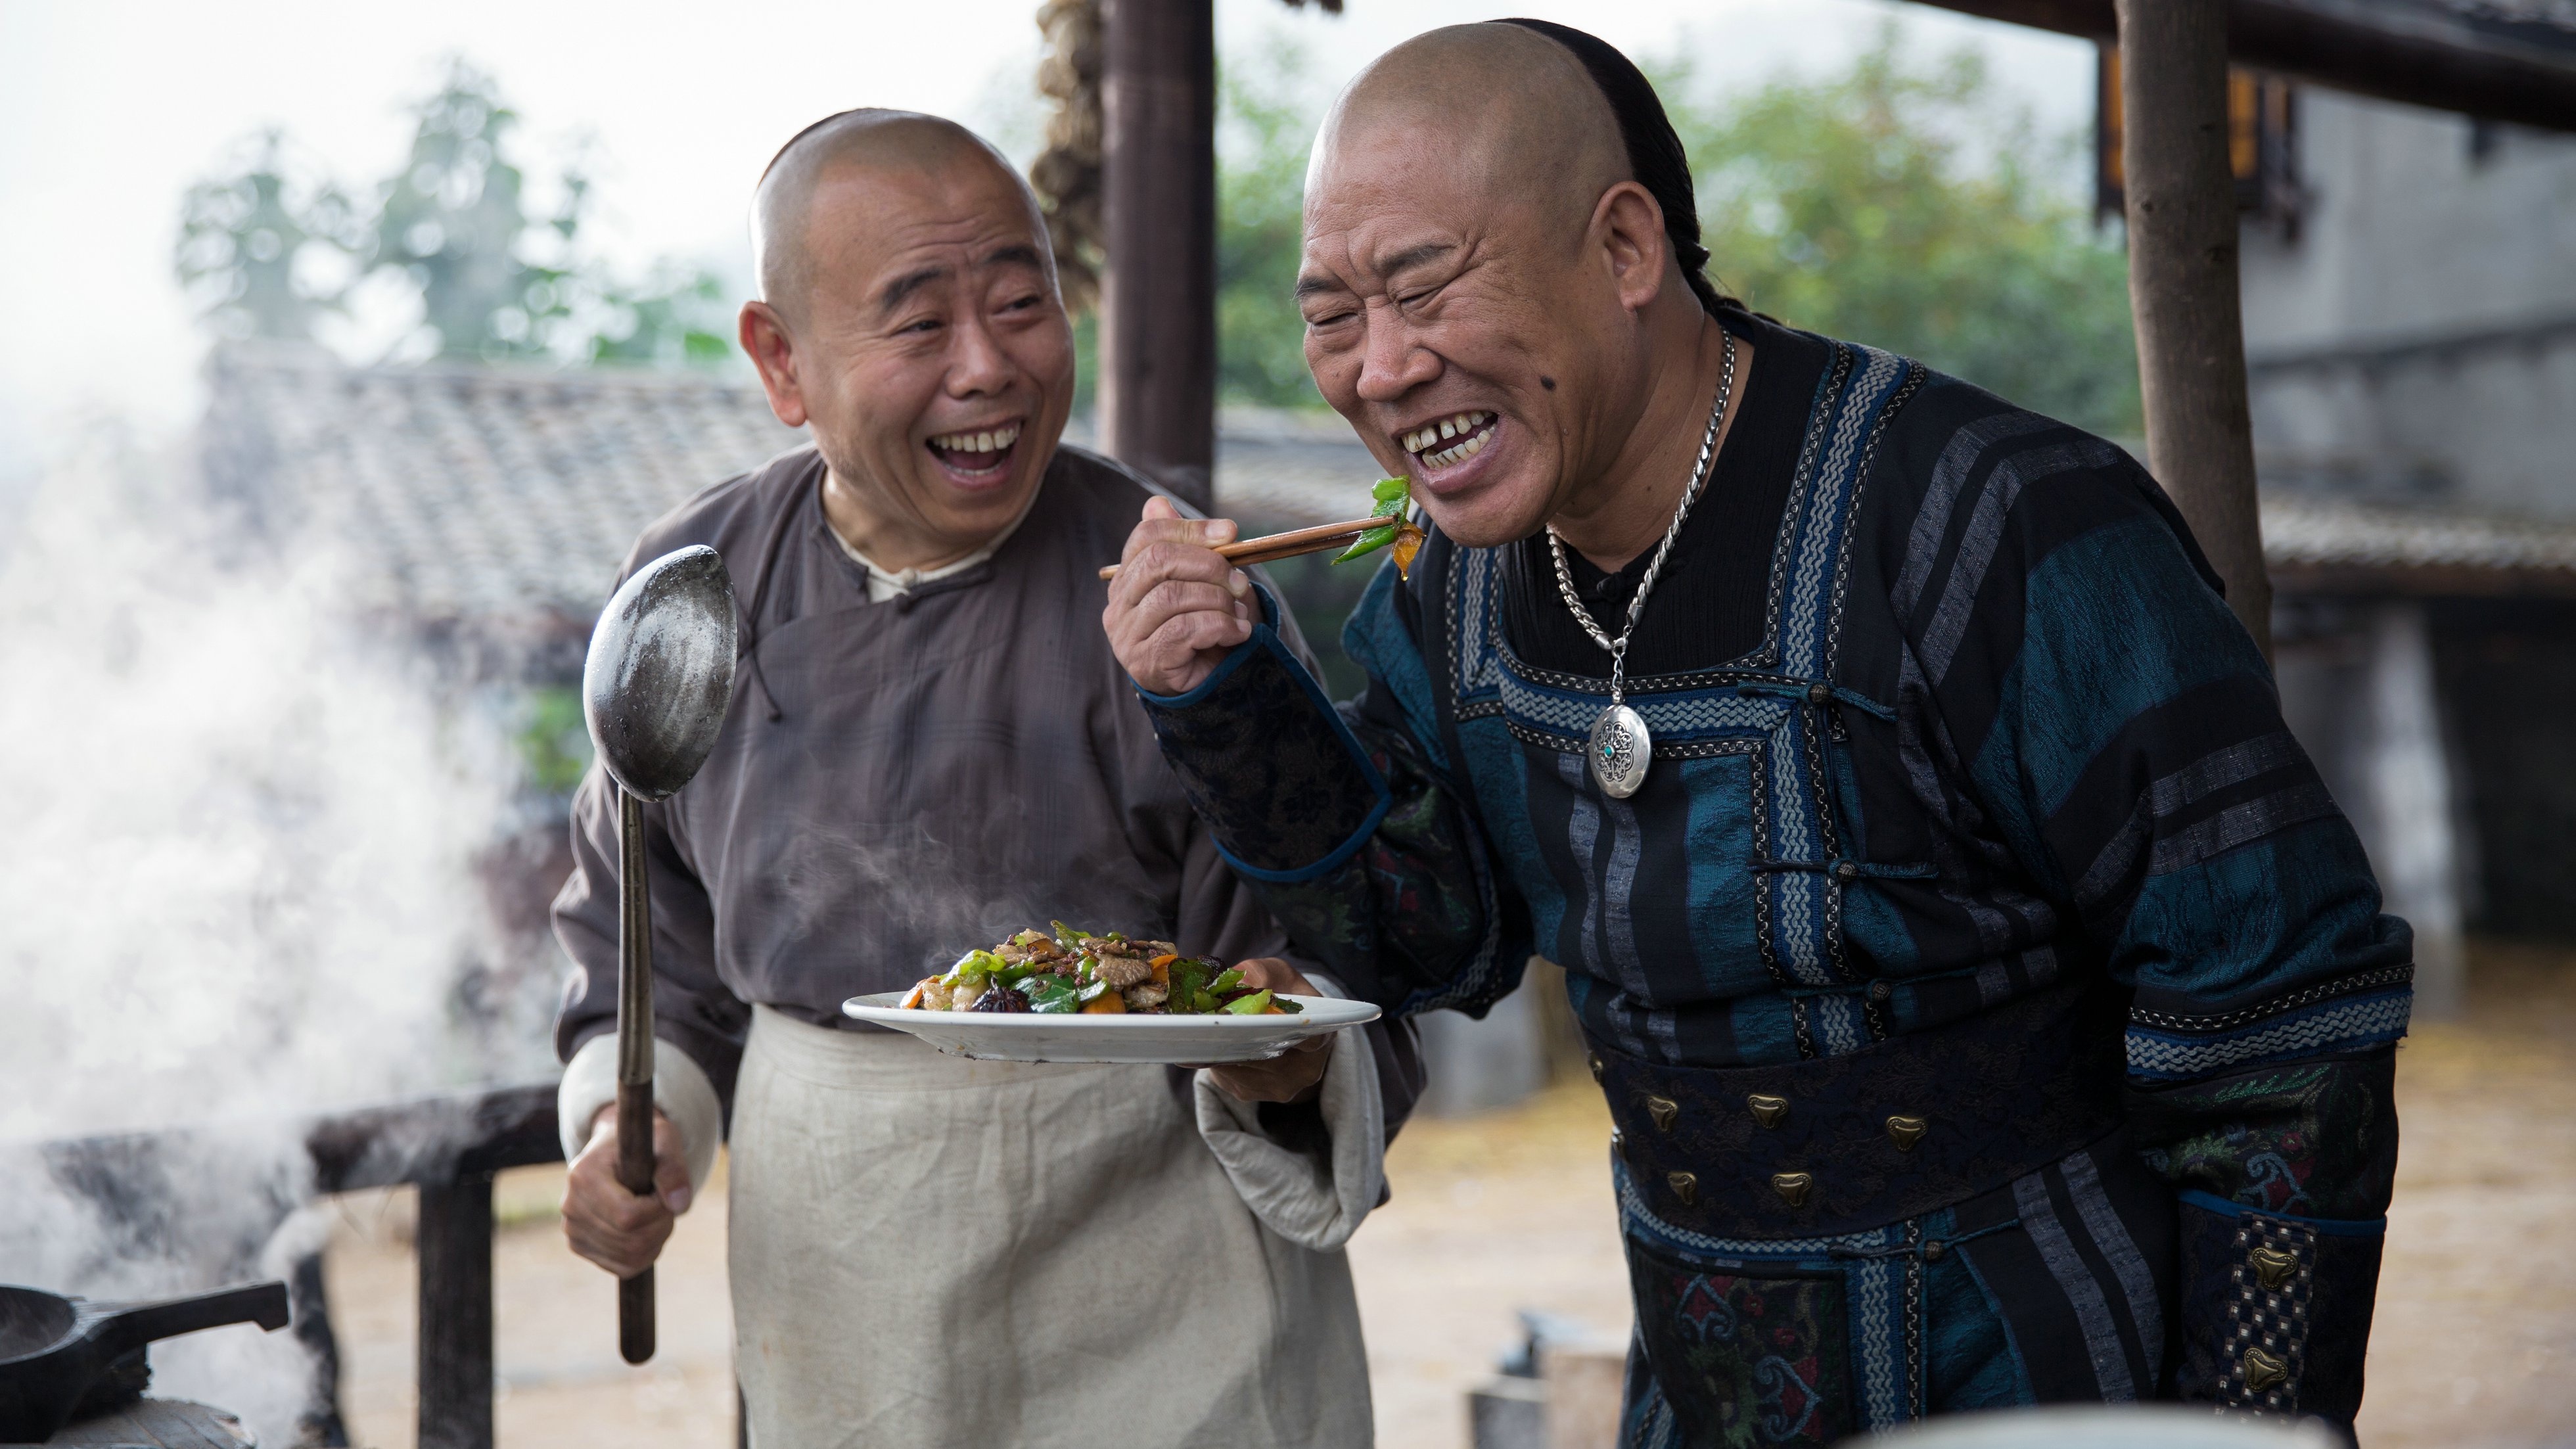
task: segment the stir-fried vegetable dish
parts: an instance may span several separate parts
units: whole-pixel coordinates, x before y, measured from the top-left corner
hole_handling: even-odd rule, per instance
[[[940,1011],[1023,1012],[1050,1014],[1296,1014],[1302,1009],[1297,1002],[1247,984],[1243,972],[1208,958],[1183,956],[1171,942],[1087,932],[1056,921],[1051,930],[1025,929],[994,948],[971,950],[946,973],[921,981],[901,1003],[904,1008]]]

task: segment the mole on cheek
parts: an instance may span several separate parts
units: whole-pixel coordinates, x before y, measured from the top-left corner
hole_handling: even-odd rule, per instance
[[[1556,389],[1557,384],[1554,378],[1542,374],[1541,381],[1543,389],[1551,391]]]

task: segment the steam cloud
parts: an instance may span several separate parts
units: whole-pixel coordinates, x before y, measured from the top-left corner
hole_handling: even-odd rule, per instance
[[[0,1237],[0,1279],[106,1299],[193,1290],[264,1272],[318,1241],[319,1220],[298,1212],[308,1175],[290,1118],[525,1071],[542,1035],[489,1058],[488,1036],[459,1028],[460,981],[494,949],[472,862],[506,821],[516,777],[500,710],[440,681],[394,630],[355,619],[343,604],[346,562],[316,543],[250,548],[172,467],[98,447],[0,500],[0,810],[10,843],[0,873]],[[293,1337],[235,1327],[156,1347],[155,1391],[235,1408],[272,1444],[291,1443],[308,1366]],[[163,1198],[109,1211],[32,1164],[33,1141],[188,1124],[211,1130],[158,1162]]]

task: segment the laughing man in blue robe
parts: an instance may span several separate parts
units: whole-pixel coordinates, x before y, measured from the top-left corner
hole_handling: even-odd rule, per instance
[[[1303,948],[1398,1011],[1482,1010],[1515,986],[1531,953],[1560,961],[1614,1119],[1611,1157],[1637,1312],[1623,1442],[1636,1446],[1825,1442],[1933,1413],[2038,1402],[2178,1398],[2352,1420],[2397,1146],[2391,1063],[2411,1006],[2410,931],[2387,914],[2355,836],[2282,722],[2270,673],[2164,492],[2120,449],[1895,355],[1786,328],[1724,297],[1706,280],[1686,163],[1647,81],[1608,45],[1560,26],[1508,21],[1430,32],[1379,59],[1335,104],[1309,172],[1300,296],[1317,385],[1383,462],[1409,477],[1433,527],[1409,578],[1382,568],[1345,635],[1368,688],[1336,708],[1275,632],[1279,604],[1208,547],[1227,533],[1149,504],[1104,619],[1199,813]]]

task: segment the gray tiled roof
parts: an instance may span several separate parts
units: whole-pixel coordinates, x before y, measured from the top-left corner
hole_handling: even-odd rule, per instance
[[[695,492],[792,446],[803,436],[778,425],[758,387],[696,374],[613,371],[546,371],[468,366],[353,368],[311,349],[227,348],[213,359],[202,453],[211,488],[243,500],[275,531],[308,523],[347,548],[362,602],[422,618],[588,622],[642,526]]]
[[[699,489],[796,445],[803,435],[778,425],[756,383],[719,376],[614,370],[553,371],[465,366],[353,368],[315,350],[231,347],[214,357],[202,452],[211,487],[242,502],[274,533],[308,525],[347,549],[359,602],[419,619],[586,629],[633,540],[646,524]],[[2276,496],[2263,503],[2267,556],[2288,586],[2576,590],[2576,528]],[[1219,507],[1267,530],[1361,515],[1379,467],[1336,417],[1229,410],[1221,418],[1216,481]]]
[[[2272,495],[2261,502],[2265,557],[2279,584],[2325,589],[2388,589],[2417,593],[2481,593],[2514,592],[2576,593],[2576,525],[2367,504],[2304,495]]]

